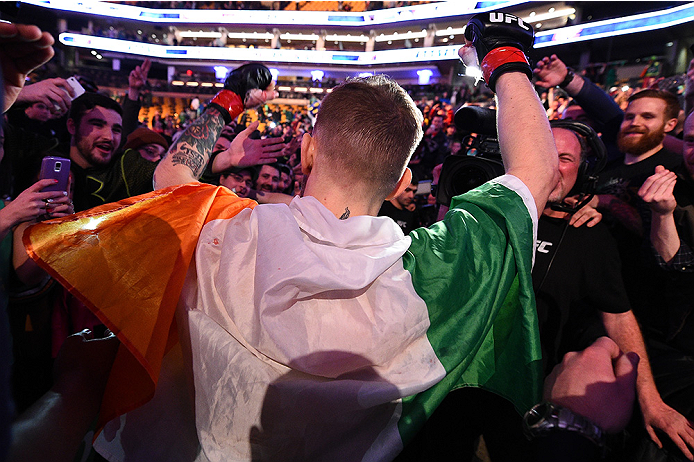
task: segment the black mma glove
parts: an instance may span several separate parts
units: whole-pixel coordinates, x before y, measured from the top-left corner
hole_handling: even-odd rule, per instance
[[[532,70],[525,55],[532,47],[534,40],[534,32],[531,26],[525,23],[519,18],[510,14],[499,12],[489,12],[475,15],[468,23],[465,32],[465,38],[473,43],[479,60],[485,81],[491,90],[495,92],[495,83],[500,75],[507,72],[524,72],[530,80],[533,75]]]
[[[227,124],[234,118],[243,112],[243,110],[258,106],[264,103],[268,99],[272,98],[264,91],[272,83],[272,75],[267,67],[262,64],[256,63],[249,63],[235,69],[228,75],[224,85],[225,89],[219,92],[211,101],[209,107],[218,108],[224,117]]]
[[[224,86],[225,89],[230,90],[240,96],[244,103],[246,109],[256,106],[253,104],[248,105],[250,96],[249,91],[256,89],[264,90],[269,86],[272,81],[272,75],[269,70],[265,65],[257,63],[250,63],[233,70],[227,77]]]

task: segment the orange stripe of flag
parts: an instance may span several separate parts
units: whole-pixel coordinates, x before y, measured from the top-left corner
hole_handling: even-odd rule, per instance
[[[176,343],[175,310],[201,229],[209,220],[233,217],[242,210],[257,205],[254,201],[239,198],[226,188],[194,183],[165,189],[99,207],[61,219],[39,223],[27,229],[22,239],[30,256],[53,277],[84,303],[121,341],[102,402],[98,429],[110,420],[147,402],[153,396],[164,354]]]

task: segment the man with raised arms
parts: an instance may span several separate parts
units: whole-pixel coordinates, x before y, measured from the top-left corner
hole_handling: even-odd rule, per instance
[[[527,289],[536,219],[556,181],[557,155],[546,118],[529,81],[530,71],[522,52],[532,44],[532,31],[525,25],[494,24],[486,15],[473,21],[469,34],[486,69],[486,80],[498,96],[500,141],[508,174],[457,200],[442,226],[418,230],[406,237],[389,219],[375,218],[382,203],[410,185],[409,158],[421,138],[421,115],[407,95],[395,82],[381,76],[347,81],[323,100],[312,137],[305,134],[302,143],[302,166],[308,178],[304,196],[286,205],[261,206],[243,211],[230,220],[212,222],[203,229],[195,255],[196,272],[188,274],[178,319],[186,326],[195,387],[197,432],[204,452],[210,459],[260,457],[271,460],[367,460],[393,457],[450,388],[442,382],[478,384],[504,393],[501,376],[484,370],[482,350],[464,348],[460,339],[442,338],[461,330],[483,342],[504,329],[499,318],[532,319],[520,306],[500,312],[502,301],[516,298],[514,280],[519,277],[521,290]],[[221,128],[226,117],[223,91],[189,133],[183,135],[154,172],[157,188],[195,182],[207,162],[216,133],[198,131],[203,126]],[[497,338],[503,352],[491,360],[504,370],[512,356],[531,369],[538,356],[513,356],[506,341]],[[535,332],[511,329],[507,335],[525,339],[516,345],[522,350]],[[461,350],[451,356],[443,351],[459,342]],[[516,45],[513,54],[501,45]]]
[[[258,205],[226,190],[198,183],[222,128],[245,109],[261,104],[274,93],[267,67],[251,63],[234,70],[206,111],[175,143],[155,171],[156,188],[167,188],[140,199],[121,202],[115,210],[81,217],[83,237],[98,235],[103,250],[107,239],[124,240],[139,222],[148,227],[129,259],[110,254],[103,287],[118,287],[118,301],[111,303],[66,268],[64,279],[123,341],[121,358],[116,360],[102,413],[116,415],[141,404],[148,396],[135,391],[147,388],[145,381],[116,380],[144,369],[155,384],[171,327],[177,326],[185,362],[194,391],[194,418],[201,460],[393,460],[451,389],[464,385],[481,386],[509,398],[521,412],[539,401],[542,373],[530,271],[538,216],[557,181],[557,153],[545,113],[528,77],[533,76],[524,54],[533,45],[533,30],[514,15],[487,13],[472,18],[465,36],[475,47],[488,85],[497,93],[499,138],[507,174],[454,199],[444,222],[405,235],[390,218],[376,216],[384,200],[398,194],[410,184],[409,158],[422,137],[422,116],[404,89],[383,75],[346,81],[323,100],[313,134],[302,139],[302,169],[308,178],[304,195],[288,204]],[[153,427],[130,431],[117,422],[100,436],[105,443],[135,435],[146,454],[127,454],[134,460],[181,460],[183,452],[168,448],[167,456],[153,455],[164,444],[146,435]],[[133,209],[127,228],[115,234],[113,221],[129,204]],[[164,433],[173,434],[165,415],[140,412]],[[40,228],[26,241],[39,260],[46,251],[38,240],[46,228]],[[139,270],[152,258],[165,270],[156,275]],[[141,250],[156,228],[156,256]],[[163,280],[145,301],[141,294],[159,279]],[[159,409],[173,408],[174,400],[164,400]],[[156,397],[137,412],[162,401]],[[162,379],[157,394],[166,388]],[[142,340],[151,325],[153,333]]]

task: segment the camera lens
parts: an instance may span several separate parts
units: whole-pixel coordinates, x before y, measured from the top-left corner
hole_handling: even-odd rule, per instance
[[[449,205],[451,199],[456,196],[464,193],[500,175],[504,174],[504,170],[502,162],[497,160],[470,156],[449,156],[444,163],[441,176],[439,183],[439,191],[437,195],[437,200],[442,204]]]
[[[471,165],[460,169],[455,175],[455,179],[452,185],[451,189],[454,196],[457,195],[462,194],[482,184],[491,179],[487,171],[484,170],[475,165]]]

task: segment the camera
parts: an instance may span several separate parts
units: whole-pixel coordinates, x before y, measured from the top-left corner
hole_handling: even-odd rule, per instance
[[[504,169],[496,131],[496,111],[488,108],[473,106],[459,108],[455,115],[455,124],[458,130],[469,134],[462,139],[465,153],[448,156],[444,162],[438,184],[436,197],[439,204],[449,206],[452,198],[473,189],[494,178],[504,174]]]
[[[442,205],[450,206],[451,199],[505,173],[498,141],[496,126],[496,111],[486,108],[472,106],[460,108],[455,115],[455,124],[459,131],[471,133],[462,141],[467,150],[466,154],[449,156],[444,162],[437,190],[437,202]],[[605,147],[596,132],[586,124],[571,120],[554,120],[549,123],[554,128],[560,128],[574,131],[582,145],[582,157],[574,186],[568,195],[577,197],[578,201],[571,206],[563,202],[550,205],[555,210],[574,213],[591,200],[597,187],[597,175],[605,166],[607,159]]]

